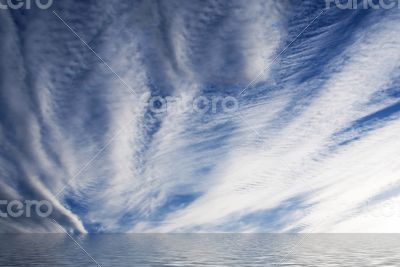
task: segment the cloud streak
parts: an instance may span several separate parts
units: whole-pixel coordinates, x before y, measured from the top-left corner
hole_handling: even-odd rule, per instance
[[[397,35],[399,16],[395,10],[343,10],[332,7],[310,25],[325,6],[323,1],[304,1],[300,5],[293,2],[256,1],[251,6],[238,1],[206,1],[195,3],[184,1],[91,1],[71,4],[58,3],[52,8],[116,73],[111,72],[51,11],[6,11],[1,14],[0,30],[6,41],[1,44],[0,171],[0,199],[49,199],[54,205],[53,218],[71,232],[397,232],[399,218],[394,211],[386,217],[388,204],[393,210],[398,197],[399,165],[396,161],[400,144],[396,137],[400,124],[398,81],[400,39]],[[149,108],[148,101],[152,96],[193,98],[234,96],[240,102],[237,112],[171,112],[156,114]],[[0,232],[60,232],[49,219],[1,220]],[[238,95],[263,69],[268,70],[242,95]],[[273,61],[289,43],[289,48]]]

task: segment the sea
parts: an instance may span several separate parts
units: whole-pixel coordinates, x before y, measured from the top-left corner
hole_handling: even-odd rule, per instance
[[[239,266],[243,267],[274,266],[355,266],[359,267],[370,266],[400,266],[400,235],[392,234],[105,234],[72,236],[60,234],[1,234],[0,239],[0,267],[13,266],[63,266],[67,267],[86,266],[144,266],[226,266],[232,267]]]

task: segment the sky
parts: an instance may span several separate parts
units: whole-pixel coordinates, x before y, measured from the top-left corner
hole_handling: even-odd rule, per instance
[[[400,9],[345,9],[317,0],[192,1],[60,0],[44,11],[38,8],[0,10],[0,200],[46,200],[52,203],[52,214],[48,217],[0,218],[0,233],[61,232],[56,222],[65,230],[74,233],[261,232],[285,233],[290,232],[311,233],[400,232],[400,71]],[[175,102],[186,104],[185,108],[173,108]]]

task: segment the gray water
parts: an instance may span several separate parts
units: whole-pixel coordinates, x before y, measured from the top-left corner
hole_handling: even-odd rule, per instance
[[[133,234],[93,235],[73,237],[82,247],[81,249],[68,235],[46,234],[42,235],[35,234],[31,235],[0,235],[0,266],[93,266],[230,266],[352,266],[400,266],[400,235],[330,235],[314,234],[310,235],[258,234],[171,234],[137,235]],[[91,259],[83,250],[84,248],[93,259]]]

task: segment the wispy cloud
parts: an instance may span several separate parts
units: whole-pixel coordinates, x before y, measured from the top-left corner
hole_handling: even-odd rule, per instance
[[[5,41],[0,44],[0,89],[0,199],[47,199],[54,204],[53,218],[69,231],[88,232],[312,232],[397,231],[399,216],[380,212],[398,198],[399,165],[395,162],[400,147],[395,134],[399,131],[398,73],[400,60],[397,10],[341,10],[333,7],[314,20],[325,6],[323,1],[304,1],[300,5],[287,1],[277,4],[272,1],[257,1],[250,5],[237,1],[206,1],[200,2],[178,1],[160,2],[98,1],[94,3],[57,3],[52,8],[102,59],[97,58],[52,11],[5,11],[0,14],[0,31]],[[152,96],[183,96],[189,99],[200,96],[234,96],[239,104],[239,110],[230,113],[170,112],[155,115],[145,101]],[[60,231],[49,219],[0,220],[0,232],[37,232]],[[238,95],[262,70],[266,70],[243,95]],[[289,43],[288,49],[272,62]]]

